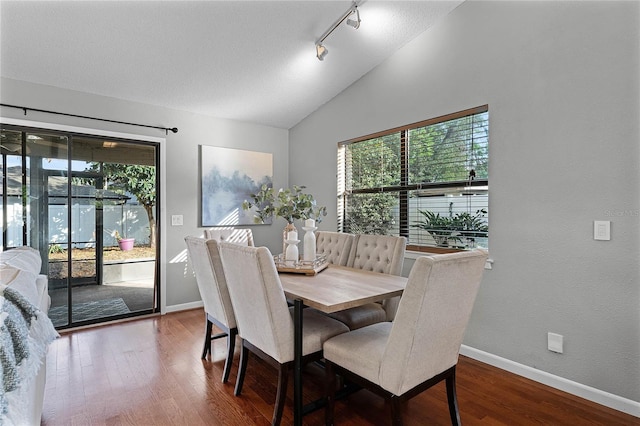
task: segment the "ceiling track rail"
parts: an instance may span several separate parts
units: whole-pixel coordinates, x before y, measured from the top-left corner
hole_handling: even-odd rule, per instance
[[[155,126],[121,121],[107,119],[73,114],[54,111],[33,108],[15,105],[0,103],[0,107],[4,107],[20,109],[24,111],[24,115],[27,115],[27,111],[31,111],[64,116],[100,121],[112,123],[128,125],[149,128],[155,129],[164,130],[166,135],[168,135],[168,132],[177,133],[179,129],[175,127],[171,128],[159,126]]]

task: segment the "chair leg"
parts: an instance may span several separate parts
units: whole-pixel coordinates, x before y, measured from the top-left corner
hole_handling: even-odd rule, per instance
[[[325,394],[327,399],[325,409],[325,426],[333,426],[334,422],[335,396],[336,386],[336,375],[334,372],[333,364],[329,361],[325,361]]]
[[[398,397],[392,396],[390,400],[391,405],[392,425],[395,426],[402,426],[401,400]]]
[[[233,361],[235,346],[235,340],[237,333],[237,329],[233,329],[229,330],[227,342],[228,344],[228,349],[227,354],[222,381],[223,383],[227,383],[231,369]]]
[[[459,426],[461,423],[457,398],[455,380],[455,368],[450,375],[446,379],[446,385],[448,402],[451,420],[453,426]]]
[[[211,339],[212,327],[213,325],[211,321],[207,318],[207,314],[205,313],[206,328],[204,346],[202,354],[201,359],[205,359],[208,353],[211,353]]]
[[[289,367],[281,364],[278,370],[278,385],[273,417],[272,422],[272,426],[276,426],[280,425],[284,408],[287,390]]]
[[[235,387],[234,394],[236,396],[240,395],[242,388],[245,373],[246,369],[249,352],[248,348],[245,346],[243,341],[242,348],[240,358],[240,362],[238,372],[238,374]]]

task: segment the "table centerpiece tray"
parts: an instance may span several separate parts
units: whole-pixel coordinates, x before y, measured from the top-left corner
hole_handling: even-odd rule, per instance
[[[312,276],[317,274],[327,268],[329,264],[324,255],[317,256],[315,260],[309,261],[302,260],[294,261],[289,261],[285,260],[283,255],[274,256],[275,267],[279,273],[294,273],[308,275]]]

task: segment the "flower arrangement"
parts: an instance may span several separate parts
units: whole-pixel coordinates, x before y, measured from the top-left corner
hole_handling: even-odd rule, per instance
[[[276,192],[272,187],[263,184],[259,191],[255,194],[250,195],[251,201],[245,200],[242,205],[243,210],[249,210],[255,207],[255,211],[254,222],[258,224],[263,223],[269,218],[274,216],[284,218],[290,225],[296,220],[314,219],[318,223],[322,221],[322,217],[327,215],[326,206],[317,207],[315,198],[311,194],[307,194],[302,191],[307,187],[294,185],[292,189],[280,189]]]

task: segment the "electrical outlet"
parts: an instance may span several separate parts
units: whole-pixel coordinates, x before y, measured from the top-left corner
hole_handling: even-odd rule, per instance
[[[563,336],[555,333],[550,333],[549,331],[548,336],[548,350],[554,352],[559,353],[563,353]]]

